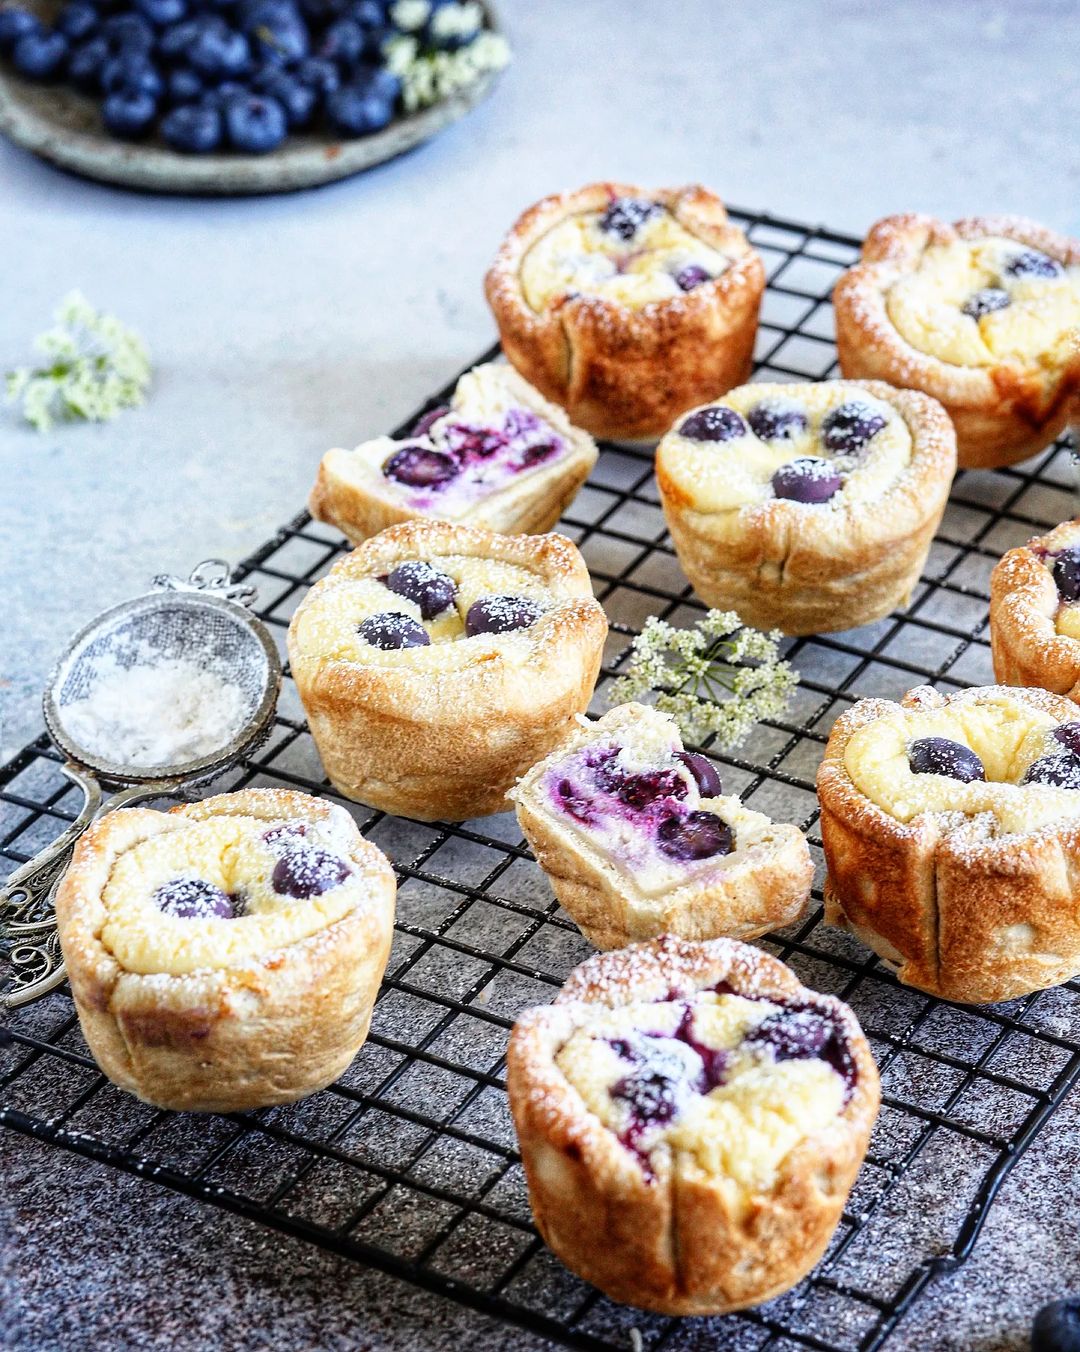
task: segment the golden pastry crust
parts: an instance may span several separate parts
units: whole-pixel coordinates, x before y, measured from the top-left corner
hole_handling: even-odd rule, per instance
[[[451,407],[456,413],[461,395],[481,373],[497,372],[497,380],[518,405],[536,414],[567,443],[565,453],[457,510],[412,508],[403,495],[388,489],[380,465],[395,451],[418,440],[414,435],[395,441],[382,437],[350,451],[338,448],[324,454],[308,503],[312,517],[337,527],[351,541],[358,544],[392,525],[426,517],[450,519],[504,533],[540,534],[552,529],[578,492],[595,465],[599,453],[591,436],[572,425],[562,408],[543,397],[507,364],[491,363],[466,373],[460,382]],[[469,417],[468,405],[461,409],[462,419]]]
[[[577,749],[611,740],[624,744],[644,734],[682,746],[669,717],[639,703],[616,707],[598,720],[580,719],[578,728],[546,759],[532,768],[512,792],[521,829],[561,904],[593,945],[605,950],[668,933],[693,941],[724,936],[746,940],[795,922],[806,908],[814,872],[806,840],[796,826],[778,823],[743,806],[737,797],[701,797],[701,808],[715,813],[736,830],[735,850],[703,867],[686,868],[687,882],[655,895],[641,889],[632,867],[621,867],[552,803],[547,782],[552,771]]]
[[[834,998],[809,991],[783,963],[755,949],[724,938],[696,944],[668,937],[591,958],[575,970],[552,1006],[527,1010],[516,1022],[508,1050],[508,1088],[535,1220],[546,1243],[568,1267],[618,1301],[671,1315],[720,1314],[760,1303],[791,1287],[819,1260],[834,1230],[865,1153],[881,1097],[876,1066],[853,1013]],[[592,1114],[556,1062],[558,1051],[598,1005],[611,1007],[689,996],[724,983],[738,994],[755,995],[788,1004],[805,1003],[834,1017],[842,1029],[855,1069],[851,1095],[829,1128],[803,1138],[782,1160],[770,1190],[752,1193],[742,1206],[724,1179],[676,1159],[652,1157],[654,1173]]]
[[[1080,396],[1080,331],[1074,329],[1053,354],[1033,353],[1028,363],[1013,359],[982,366],[955,365],[915,348],[899,333],[888,314],[886,300],[889,287],[916,267],[927,247],[993,236],[1011,240],[1038,250],[1065,265],[1080,264],[1080,242],[1021,217],[1002,214],[964,218],[950,225],[921,213],[905,213],[878,220],[864,242],[861,262],[844,273],[833,292],[840,369],[846,377],[878,379],[928,393],[944,405],[956,428],[960,468],[998,467],[1023,460],[1049,445],[1063,432]]]
[[[992,571],[990,582],[990,634],[995,678],[1004,685],[1039,687],[1080,702],[1080,640],[1058,631],[1057,617],[1062,600],[1044,557],[1051,552],[1080,543],[1080,517],[1007,552]]]
[[[174,1110],[228,1112],[293,1101],[330,1084],[350,1064],[366,1038],[374,999],[390,952],[396,886],[393,871],[381,852],[362,838],[345,810],[299,793],[269,789],[248,789],[162,812],[141,808],[119,810],[98,821],[80,840],[55,898],[59,935],[82,1031],[99,1067],[114,1083],[152,1104]],[[308,823],[327,828],[361,878],[365,899],[337,920],[306,937],[239,964],[175,975],[167,972],[140,973],[126,969],[101,938],[107,915],[102,896],[117,861],[132,848],[158,835],[227,814],[274,822]]]
[[[911,436],[911,459],[882,493],[866,499],[811,505],[772,497],[737,509],[703,510],[672,469],[672,436],[664,439],[657,450],[656,471],[662,507],[681,566],[701,599],[709,606],[737,612],[746,625],[797,635],[836,631],[867,624],[908,603],[945,507],[956,463],[954,434],[946,413],[936,401],[918,392],[897,389],[878,381],[834,381],[813,385],[748,385],[730,393],[733,400],[760,390],[762,398],[799,398],[824,388],[855,399],[863,392],[889,405],[901,417]],[[712,454],[710,443],[702,443],[701,456]]]
[[[594,598],[587,567],[573,543],[559,535],[509,536],[448,522],[417,520],[384,530],[344,558],[310,591],[292,619],[288,639],[291,669],[328,777],[343,795],[392,813],[427,820],[463,820],[507,810],[506,792],[526,769],[552,750],[590,701],[598,674],[608,625],[603,609]],[[499,561],[527,571],[545,590],[552,604],[527,631],[462,640],[472,647],[448,664],[445,644],[411,651],[425,656],[413,665],[339,660],[320,650],[307,635],[305,617],[324,596],[355,579],[388,574],[401,561],[452,555]]]
[[[822,837],[828,873],[825,889],[825,917],[830,924],[850,930],[895,969],[901,981],[948,1000],[977,1004],[1005,1001],[1067,980],[1080,969],[1080,917],[1076,905],[1076,878],[1080,863],[1080,814],[1040,823],[1033,830],[999,831],[975,818],[949,820],[959,814],[923,812],[904,823],[865,795],[853,781],[845,757],[850,742],[861,730],[902,710],[935,711],[986,700],[1011,699],[1045,719],[1049,726],[1074,721],[1077,709],[1070,701],[1045,691],[998,686],[971,689],[945,696],[926,686],[910,691],[899,705],[885,699],[861,699],[835,723],[817,777]]]
[[[651,191],[620,183],[596,183],[572,192],[548,196],[525,211],[512,228],[486,277],[485,292],[497,323],[504,352],[520,373],[543,393],[566,409],[573,423],[600,437],[635,440],[659,438],[680,412],[719,395],[749,377],[765,274],[763,264],[740,230],[729,221],[721,200],[701,186]],[[566,295],[538,312],[529,305],[522,292],[521,267],[528,252],[551,228],[573,214],[603,211],[618,197],[644,198],[660,203],[692,234],[733,260],[724,272],[685,294],[633,309],[593,294]]]

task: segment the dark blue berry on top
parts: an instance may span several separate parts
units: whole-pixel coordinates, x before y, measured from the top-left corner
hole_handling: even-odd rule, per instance
[[[303,130],[312,124],[317,104],[316,90],[302,84],[291,72],[276,69],[271,72],[265,72],[256,82],[257,91],[276,100],[283,107],[289,130]]]
[[[284,108],[270,96],[240,95],[230,101],[224,111],[226,133],[231,146],[238,151],[257,154],[268,153],[282,144],[287,134],[287,122]]]
[[[599,221],[599,228],[607,233],[613,234],[625,241],[630,241],[645,222],[662,210],[657,204],[647,199],[626,197],[614,199],[602,214]]]
[[[195,105],[186,105],[173,109],[165,115],[160,124],[160,132],[166,143],[176,150],[186,153],[210,153],[220,148],[222,139],[222,119],[217,109]]]
[[[1080,599],[1080,546],[1063,549],[1055,558],[1052,567],[1052,575],[1062,599],[1067,602],[1073,602]]]
[[[721,442],[735,439],[746,434],[747,426],[744,420],[734,409],[719,404],[698,410],[687,417],[678,428],[679,434],[691,440],[709,442]]]
[[[1010,305],[1010,298],[1007,292],[999,288],[989,287],[975,292],[967,299],[961,308],[964,314],[976,320],[989,313],[1006,308]]]
[[[908,746],[909,767],[914,774],[937,774],[965,783],[985,780],[985,768],[976,753],[963,744],[941,736],[933,736],[914,740]]]
[[[107,130],[113,135],[121,139],[136,140],[148,135],[154,124],[157,114],[157,102],[151,95],[141,91],[121,89],[108,95],[102,105],[102,121]]]
[[[1030,249],[1019,252],[1013,256],[1005,266],[1006,273],[1019,279],[1051,279],[1060,276],[1064,271],[1063,265],[1048,255],[1038,250]]]
[[[357,83],[350,83],[333,92],[327,99],[327,111],[332,127],[343,136],[354,137],[369,135],[386,127],[393,118],[393,103],[378,91]]]
[[[886,419],[869,405],[859,400],[853,400],[837,406],[822,422],[822,442],[833,455],[857,454],[886,424]]]

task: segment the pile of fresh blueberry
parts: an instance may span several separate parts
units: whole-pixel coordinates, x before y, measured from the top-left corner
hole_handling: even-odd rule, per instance
[[[387,44],[402,33],[394,19],[402,6],[389,0],[67,0],[51,27],[18,4],[0,7],[0,51],[25,78],[66,83],[101,101],[101,117],[108,133],[132,141],[157,132],[172,149],[193,154],[227,150],[256,155],[277,149],[289,133],[321,126],[341,137],[365,136],[387,126],[400,102],[401,81],[386,65]],[[425,51],[460,46],[461,35],[447,36],[433,17],[448,0],[426,2],[427,21],[418,31],[410,14],[410,34]]]

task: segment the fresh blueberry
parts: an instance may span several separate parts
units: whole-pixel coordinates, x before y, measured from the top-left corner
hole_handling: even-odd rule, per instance
[[[677,286],[684,292],[688,292],[712,279],[712,275],[702,266],[695,264],[689,264],[676,271],[674,278]]]
[[[696,809],[684,817],[672,816],[662,822],[657,831],[657,840],[660,851],[675,861],[687,862],[730,853],[734,847],[734,837],[731,827],[714,813]]]
[[[815,457],[800,457],[779,467],[772,476],[771,483],[774,495],[778,498],[805,504],[822,504],[833,498],[842,486],[842,479],[829,461]]]
[[[99,22],[98,12],[93,6],[80,0],[75,0],[63,9],[57,19],[55,26],[71,43],[76,44],[86,41],[95,33]]]
[[[774,400],[760,403],[750,410],[747,420],[752,431],[760,440],[769,442],[790,440],[806,431],[809,423],[805,414],[797,405],[784,401]]]
[[[374,647],[385,650],[396,650],[430,645],[430,637],[420,623],[402,612],[386,612],[366,618],[358,627],[359,636]]]
[[[108,95],[104,100],[101,110],[103,126],[114,136],[121,139],[137,140],[150,133],[156,119],[158,105],[152,96],[142,91],[121,89]]]
[[[185,61],[188,50],[202,31],[207,27],[206,15],[171,26],[162,33],[158,41],[157,48],[160,57],[167,61]]]
[[[641,225],[661,210],[658,204],[646,199],[626,197],[613,200],[600,217],[599,226],[604,232],[614,234],[625,241],[631,240]]]
[[[1030,249],[1015,254],[1005,265],[1005,273],[1020,279],[1029,278],[1049,279],[1058,277],[1065,271],[1062,264],[1041,251]]]
[[[1070,1296],[1044,1305],[1038,1312],[1032,1325],[1031,1352],[1080,1352],[1080,1297]]]
[[[205,91],[200,101],[202,106],[212,108],[219,112],[224,122],[226,111],[235,100],[249,97],[250,91],[245,83],[237,80],[226,80]]]
[[[459,468],[452,458],[440,452],[420,446],[406,446],[397,451],[385,461],[381,470],[385,476],[411,487],[438,487],[455,478],[459,472]]]
[[[384,27],[386,19],[385,8],[376,0],[354,0],[347,10],[347,15],[364,29],[374,29]]]
[[[125,51],[107,61],[101,69],[101,85],[106,94],[121,92],[128,94],[141,93],[156,101],[163,91],[163,83],[160,73],[148,57],[138,51]]]
[[[17,7],[0,9],[0,52],[9,53],[20,39],[31,34],[42,34],[43,27],[39,19],[28,11]]]
[[[271,885],[277,894],[296,899],[308,899],[328,891],[344,882],[351,872],[349,865],[341,858],[322,849],[303,844],[280,855],[271,876]]]
[[[69,58],[67,70],[68,77],[76,88],[88,93],[100,91],[101,74],[105,63],[109,58],[109,47],[107,41],[100,36],[91,39],[75,49]]]
[[[204,86],[199,76],[188,67],[178,67],[169,71],[166,80],[165,98],[171,106],[193,103],[200,99],[204,92]]]
[[[529,627],[539,619],[543,610],[537,602],[527,597],[508,595],[490,595],[479,599],[470,606],[465,618],[466,637],[482,634],[500,634]]]
[[[1056,557],[1052,566],[1052,575],[1062,600],[1072,603],[1080,599],[1080,546],[1074,546],[1062,550]]]
[[[747,426],[744,420],[734,409],[721,405],[713,405],[696,411],[684,420],[678,429],[679,434],[691,440],[706,442],[722,442],[735,439],[746,434]]]
[[[1052,735],[1054,739],[1074,754],[1080,756],[1080,722],[1071,722],[1057,726]]]
[[[141,15],[128,12],[122,12],[108,16],[101,25],[101,33],[108,41],[113,52],[118,52],[130,49],[147,53],[153,49],[155,41],[155,33],[151,24]]]
[[[886,426],[886,418],[863,401],[853,400],[839,406],[827,415],[822,424],[822,440],[827,449],[834,455],[858,453],[881,430]]]
[[[316,55],[323,59],[332,61],[340,67],[350,68],[358,64],[364,52],[365,44],[365,34],[359,25],[349,18],[341,18],[335,20],[325,29],[316,47]]]
[[[62,33],[43,31],[39,32],[28,32],[15,43],[12,62],[19,73],[28,78],[41,81],[48,81],[60,76],[67,61],[69,45]]]
[[[985,768],[976,753],[963,744],[942,736],[933,736],[913,740],[908,747],[908,757],[909,767],[914,774],[937,774],[965,783],[985,780]]]
[[[160,886],[154,894],[153,901],[163,913],[184,919],[235,918],[237,911],[235,899],[210,882],[194,878],[176,878]]]
[[[416,603],[424,619],[431,619],[453,603],[456,593],[456,585],[452,578],[441,572],[425,560],[405,561],[392,570],[386,580],[387,589]]]
[[[245,73],[250,62],[250,47],[244,35],[220,23],[202,26],[187,47],[185,53],[187,61],[204,79],[213,81],[233,78]]]
[[[381,130],[389,124],[393,116],[393,103],[376,91],[369,90],[358,84],[348,84],[328,95],[327,110],[332,127],[340,134],[349,137],[357,137],[371,134]]]
[[[341,81],[338,67],[332,62],[316,57],[308,57],[298,63],[295,74],[300,83],[315,90],[318,97],[324,100],[340,86]]]
[[[307,27],[299,13],[290,7],[284,7],[276,0],[266,0],[249,12],[245,25],[256,60],[271,61],[282,66],[290,66],[306,57],[310,48],[310,39]]]
[[[171,148],[186,153],[210,153],[220,146],[222,138],[222,122],[220,113],[215,108],[196,105],[186,105],[170,110],[161,121],[160,130],[162,137]]]
[[[135,8],[154,26],[162,29],[182,21],[187,13],[187,0],[134,0]]]
[[[269,96],[241,95],[230,101],[223,112],[227,137],[233,148],[244,153],[263,154],[274,150],[282,144],[287,134],[287,120],[283,106]]]
[[[271,73],[267,73],[257,84],[258,91],[276,100],[284,110],[289,130],[302,130],[310,126],[314,116],[318,96],[313,89],[303,85],[289,72],[276,69]]]
[[[683,763],[690,772],[702,797],[711,798],[722,794],[722,783],[720,775],[711,761],[705,756],[699,753],[680,751],[676,753],[676,758]]]
[[[383,65],[362,64],[355,69],[350,85],[383,99],[394,105],[401,94],[402,87],[400,78]]]
[[[987,314],[1008,307],[1011,302],[1008,293],[1000,288],[988,287],[975,292],[967,299],[961,308],[963,314],[976,320]]]
[[[418,437],[424,436],[438,420],[450,412],[448,405],[439,405],[421,416],[411,430],[410,435]]]
[[[1067,753],[1052,753],[1036,760],[1028,767],[1021,782],[1026,785],[1034,784],[1071,789],[1080,789],[1080,758]]]

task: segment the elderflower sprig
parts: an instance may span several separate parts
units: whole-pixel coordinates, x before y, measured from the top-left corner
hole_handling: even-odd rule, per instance
[[[113,315],[95,310],[77,290],[65,297],[54,314],[55,326],[39,336],[33,345],[45,360],[42,366],[17,368],[5,374],[7,400],[21,406],[24,419],[40,432],[48,431],[57,420],[108,421],[125,409],[142,405],[151,375],[150,357],[142,338]]]
[[[711,609],[694,628],[680,629],[652,616],[634,640],[627,670],[613,682],[607,698],[615,705],[648,696],[659,710],[671,714],[685,739],[698,743],[712,733],[723,750],[740,744],[760,720],[785,713],[799,676],[778,654],[779,632],[768,634],[742,626],[736,613]]]
[[[474,0],[441,5],[433,11],[427,0],[398,0],[391,11],[394,22],[403,32],[384,43],[383,56],[387,68],[402,80],[402,103],[408,112],[437,103],[471,87],[484,76],[504,68],[510,60],[510,47],[501,35],[483,28],[484,8]]]

